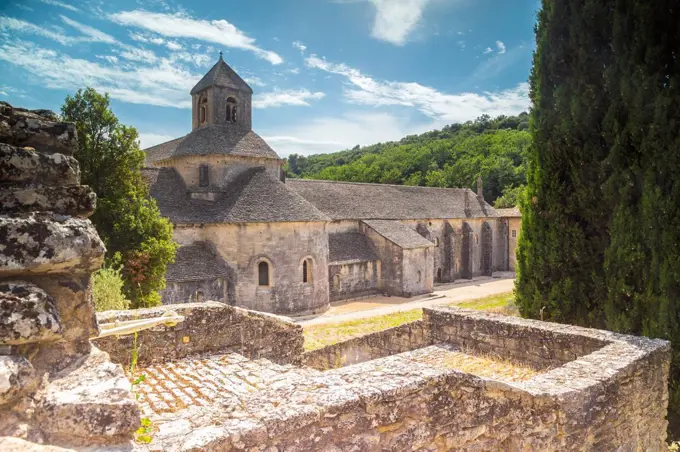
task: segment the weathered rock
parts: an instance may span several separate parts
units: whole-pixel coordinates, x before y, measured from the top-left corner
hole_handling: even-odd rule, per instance
[[[56,340],[61,337],[62,327],[58,317],[53,298],[39,288],[32,284],[19,281],[0,282],[0,344],[8,344],[13,345]]]
[[[67,185],[78,184],[80,180],[79,164],[75,158],[61,154],[45,154],[38,152],[31,148],[16,147],[5,143],[0,143],[0,179],[4,182],[27,183],[38,183],[42,185]]]
[[[68,448],[68,449],[55,446],[33,443],[20,438],[10,437],[0,437],[0,450],[7,452],[75,452],[74,449]]]
[[[35,273],[48,274],[93,272],[102,265],[105,248],[94,227],[88,220],[66,217],[55,214],[33,214],[20,217],[0,216],[0,276],[15,275],[19,273]]]
[[[33,368],[26,358],[19,356],[0,356],[0,406],[12,401],[23,394],[35,388],[39,381]]]
[[[7,187],[0,191],[0,212],[7,213],[39,211],[48,211],[60,214],[87,217],[92,214],[96,206],[96,194],[87,186],[79,185],[53,187],[45,186]]]
[[[28,146],[40,149],[41,152],[52,153],[60,153],[70,155],[77,147],[77,134],[75,125],[71,123],[57,122],[54,114],[45,110],[30,111],[13,107],[3,101],[0,105],[0,141],[18,146]]]
[[[48,385],[35,414],[41,429],[50,440],[71,443],[105,441],[132,434],[139,427],[140,419],[138,407],[130,389],[131,387],[121,367],[109,361],[108,354],[93,347],[91,353],[72,366],[59,373]]]

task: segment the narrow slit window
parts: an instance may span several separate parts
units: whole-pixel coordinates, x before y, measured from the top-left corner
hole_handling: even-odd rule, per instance
[[[205,164],[201,164],[199,168],[199,186],[201,187],[205,187],[209,186],[209,166]]]
[[[307,283],[311,282],[311,260],[306,258],[303,262],[303,267],[302,271],[303,275],[303,283]]]
[[[207,109],[208,105],[207,104],[207,98],[204,96],[200,98],[199,105],[199,123],[202,124],[206,123],[208,114]]]
[[[269,264],[266,262],[260,262],[258,265],[258,278],[259,286],[270,286]]]
[[[236,101],[233,97],[229,97],[227,100],[227,105],[226,118],[227,122],[236,123],[237,119],[237,105]]]

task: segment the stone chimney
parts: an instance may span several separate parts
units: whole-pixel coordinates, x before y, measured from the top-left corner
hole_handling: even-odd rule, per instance
[[[76,128],[73,124],[58,122],[55,114],[45,110],[27,111],[0,101],[0,245],[0,385],[0,437],[13,437],[12,447],[25,440],[58,445],[101,444],[129,441],[139,425],[139,411],[122,368],[110,362],[108,355],[91,346],[89,339],[99,333],[90,286],[91,274],[103,264],[105,248],[88,217],[95,210],[96,196],[89,187],[80,185],[79,164],[72,155],[77,146]],[[33,450],[29,442],[20,447]]]
[[[476,193],[478,198],[483,199],[484,199],[483,192],[483,181],[481,177],[482,176],[478,176],[476,183],[477,183],[477,189]]]

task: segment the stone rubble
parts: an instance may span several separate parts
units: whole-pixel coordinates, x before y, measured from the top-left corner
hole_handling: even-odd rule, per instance
[[[105,248],[88,218],[96,207],[96,196],[89,187],[80,185],[79,165],[72,155],[78,146],[75,125],[61,122],[54,113],[44,110],[27,111],[0,101],[0,450],[61,450],[53,446],[129,444],[133,434],[140,424],[139,411],[122,368],[111,362],[108,355],[92,346],[88,339],[99,332],[91,298],[90,277],[103,263]]]

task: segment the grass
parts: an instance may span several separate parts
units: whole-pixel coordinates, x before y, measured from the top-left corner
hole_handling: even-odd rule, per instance
[[[333,324],[313,325],[304,327],[305,350],[313,350],[361,336],[398,326],[422,318],[422,309],[417,309],[379,316]],[[516,309],[511,301],[512,291],[482,298],[461,302],[452,303],[451,305],[463,308],[482,310],[509,315],[516,315]]]
[[[349,321],[340,323],[305,326],[304,331],[305,342],[304,345],[306,350],[312,350],[320,348],[350,339],[394,327],[417,320],[422,319],[422,309],[421,308],[369,318]]]
[[[464,372],[480,376],[508,381],[522,381],[530,379],[537,375],[541,372],[517,362],[497,356],[464,350],[458,351],[448,351],[431,356],[427,356],[422,359],[413,359],[434,366],[455,369]]]

